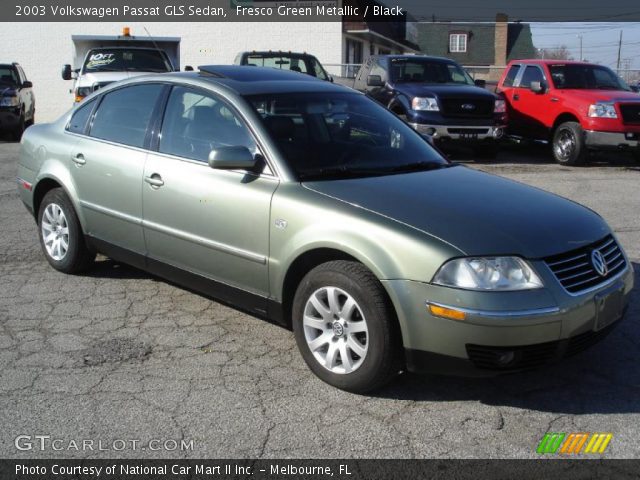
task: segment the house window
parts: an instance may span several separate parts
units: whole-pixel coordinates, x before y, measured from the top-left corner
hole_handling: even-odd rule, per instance
[[[467,52],[467,43],[468,35],[465,33],[457,33],[453,34],[450,34],[449,39],[449,52],[454,53],[462,53]]]

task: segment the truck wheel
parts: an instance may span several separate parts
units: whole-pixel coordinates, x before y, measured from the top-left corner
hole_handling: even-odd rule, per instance
[[[304,277],[295,294],[292,311],[292,324],[298,348],[310,369],[323,381],[338,388],[355,393],[363,393],[379,388],[391,380],[401,369],[399,332],[395,322],[395,314],[386,297],[382,285],[370,271],[360,263],[348,261],[331,261],[315,268]]]
[[[24,111],[23,111],[20,116],[18,124],[14,129],[12,132],[12,139],[15,141],[20,141],[22,137],[22,135],[25,129],[25,122],[26,124]]]
[[[77,273],[87,270],[92,264],[95,258],[95,252],[91,252],[86,245],[84,235],[74,209],[70,200],[61,188],[54,188],[45,194],[40,206],[38,214],[38,222],[40,242],[47,261],[57,270],[66,273]]]
[[[586,158],[587,152],[583,130],[579,123],[575,122],[565,122],[558,127],[554,133],[552,145],[553,156],[557,163],[565,165],[579,165],[584,163]]]

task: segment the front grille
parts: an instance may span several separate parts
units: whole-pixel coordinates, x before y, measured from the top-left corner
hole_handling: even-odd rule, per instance
[[[626,266],[626,261],[623,253],[613,236],[609,235],[602,240],[593,244],[556,256],[545,258],[544,261],[554,274],[563,287],[570,293],[575,294],[598,286],[623,271]],[[601,252],[606,263],[607,271],[606,275],[600,275],[596,270],[592,262],[592,253],[597,250]]]
[[[445,117],[468,118],[492,118],[494,110],[494,99],[470,98],[441,98],[442,113]]]
[[[470,360],[476,368],[487,370],[504,371],[526,370],[540,367],[577,354],[601,341],[615,328],[620,324],[619,320],[598,331],[589,331],[566,339],[550,342],[523,346],[509,347],[501,347],[467,344],[466,349]]]
[[[640,102],[636,103],[628,104],[620,104],[619,107],[622,115],[623,123],[628,124],[640,124]]]
[[[450,134],[472,134],[483,135],[488,133],[490,129],[486,128],[448,128],[447,131]]]

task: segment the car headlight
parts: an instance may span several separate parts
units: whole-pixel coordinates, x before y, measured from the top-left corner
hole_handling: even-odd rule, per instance
[[[0,97],[0,106],[9,107],[14,107],[19,106],[19,98],[16,96],[2,96],[4,97]]]
[[[506,113],[506,104],[505,100],[500,99],[496,99],[495,101],[494,108],[494,113]]]
[[[89,95],[93,92],[93,88],[91,87],[78,87],[76,90],[75,101],[78,102],[82,101],[85,97]]]
[[[618,118],[617,113],[615,109],[615,105],[612,103],[598,103],[590,105],[588,115],[589,117],[598,118],[611,118],[613,119]]]
[[[436,99],[432,97],[415,97],[412,101],[412,109],[418,111],[438,111],[440,110]]]
[[[498,257],[476,258],[460,258],[451,260],[445,263],[434,276],[433,283],[440,285],[472,290],[488,290],[509,291],[535,289],[543,287],[542,281],[525,260],[518,257]]]

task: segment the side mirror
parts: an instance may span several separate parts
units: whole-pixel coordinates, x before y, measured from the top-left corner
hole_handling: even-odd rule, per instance
[[[257,160],[248,148],[244,146],[225,146],[213,149],[210,153],[208,159],[209,166],[214,169],[227,170],[254,170],[257,164]]]
[[[532,91],[537,94],[545,93],[547,89],[545,82],[538,81],[535,81],[531,82],[530,87],[531,91]]]
[[[71,65],[69,64],[65,64],[62,69],[62,73],[61,73],[63,81],[64,80],[71,80],[72,78],[72,72]]]
[[[194,71],[194,70],[193,66],[189,65],[185,66],[184,72],[185,71]]]
[[[367,80],[367,86],[377,87],[381,87],[385,85],[384,84],[380,75],[368,75]]]
[[[474,79],[474,84],[479,87],[484,88],[486,88],[486,80],[480,79],[476,79],[475,81]]]
[[[33,86],[32,82],[27,80],[22,83],[22,88],[32,88]]]

